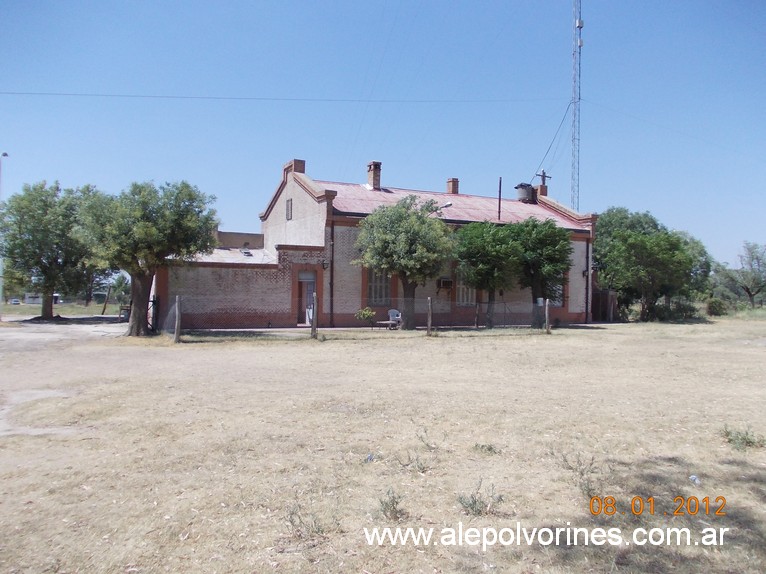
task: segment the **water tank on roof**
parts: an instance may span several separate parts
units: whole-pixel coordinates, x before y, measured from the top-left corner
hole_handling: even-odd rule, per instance
[[[527,203],[535,203],[536,199],[535,194],[536,194],[535,189],[532,185],[525,183],[521,183],[514,187],[518,193],[518,200]]]

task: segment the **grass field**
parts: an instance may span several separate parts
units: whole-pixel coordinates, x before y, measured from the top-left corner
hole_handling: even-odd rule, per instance
[[[84,304],[74,303],[65,303],[53,305],[53,314],[65,317],[101,315],[104,308],[103,303],[91,303],[87,308]],[[12,317],[21,316],[39,316],[41,313],[41,304],[22,304],[16,305],[4,305],[0,304],[0,316],[8,316]],[[106,307],[104,315],[115,315],[119,314],[119,304],[114,304],[110,303]]]
[[[728,320],[692,325],[627,324],[556,330],[549,336],[524,330],[499,330],[495,333],[447,332],[428,339],[420,332],[361,331],[323,332],[325,341],[193,339],[175,346],[166,339],[133,340],[116,336],[125,326],[16,325],[0,330],[3,411],[0,427],[0,571],[16,573],[299,572],[413,573],[766,572],[766,451],[757,440],[766,433],[766,320]],[[625,537],[635,528],[689,527],[692,546],[533,545],[491,546],[368,546],[362,529],[386,526],[456,528],[465,528],[621,528]],[[694,546],[703,528],[729,528],[720,547]],[[710,499],[710,508],[675,516],[676,497]],[[589,509],[591,496],[615,498],[616,514],[594,516]],[[654,499],[654,514],[632,515],[630,501]],[[724,516],[715,516],[725,497]]]

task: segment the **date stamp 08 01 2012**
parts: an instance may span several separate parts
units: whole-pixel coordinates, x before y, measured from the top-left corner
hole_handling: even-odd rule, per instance
[[[592,515],[597,516],[601,515],[610,516],[619,514],[624,515],[629,513],[635,516],[640,516],[645,514],[656,515],[655,496],[646,497],[634,496],[628,502],[619,505],[615,497],[609,496],[603,497],[595,496],[590,499],[590,511]],[[693,496],[685,497],[676,495],[673,499],[674,509],[670,512],[662,512],[662,514],[677,516],[690,515],[725,516],[726,499],[721,495],[712,500],[707,496],[700,498]]]

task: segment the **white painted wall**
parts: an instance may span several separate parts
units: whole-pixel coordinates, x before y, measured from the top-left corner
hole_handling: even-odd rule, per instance
[[[262,222],[262,231],[265,241],[264,248],[272,254],[276,253],[275,246],[281,244],[315,246],[324,246],[324,233],[327,214],[327,204],[323,202],[318,202],[308,193],[296,183],[293,174],[290,174],[286,185],[278,199],[268,218]],[[286,204],[288,199],[292,199],[292,220],[286,220]]]

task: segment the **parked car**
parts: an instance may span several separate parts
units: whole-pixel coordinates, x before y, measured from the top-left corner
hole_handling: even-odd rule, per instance
[[[21,303],[20,299],[14,298],[10,300],[10,304],[13,305],[20,305]]]

